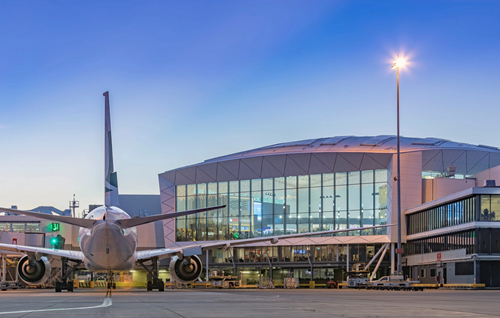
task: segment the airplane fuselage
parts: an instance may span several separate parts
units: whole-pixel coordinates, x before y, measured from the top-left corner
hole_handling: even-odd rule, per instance
[[[133,269],[136,263],[136,251],[138,238],[136,228],[123,229],[116,221],[123,219],[130,219],[129,215],[120,208],[103,206],[95,209],[85,217],[88,219],[95,219],[97,223],[91,228],[80,228],[79,235],[79,245],[84,256],[83,259],[84,266],[88,269],[94,271],[105,271],[128,270]]]

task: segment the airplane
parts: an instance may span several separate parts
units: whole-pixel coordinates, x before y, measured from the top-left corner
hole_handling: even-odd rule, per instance
[[[171,257],[169,267],[171,276],[178,282],[189,283],[196,281],[202,272],[202,263],[199,257],[204,251],[248,244],[264,242],[275,244],[281,239],[303,237],[373,229],[387,227],[392,225],[381,225],[347,229],[272,236],[191,244],[186,246],[137,251],[138,237],[136,227],[153,222],[222,208],[226,205],[215,206],[187,211],[135,218],[131,218],[125,211],[118,208],[119,204],[117,175],[114,171],[112,149],[109,98],[109,91],[102,94],[105,98],[105,205],[96,208],[83,218],[54,215],[4,208],[0,208],[0,211],[30,216],[80,227],[79,234],[80,251],[35,247],[0,243],[0,250],[24,253],[17,265],[20,279],[29,285],[38,285],[44,283],[49,277],[51,270],[49,258],[57,258],[61,260],[62,266],[61,280],[56,282],[55,292],[66,291],[73,292],[73,285],[70,279],[72,272],[82,266],[91,271],[108,273],[107,289],[116,288],[116,284],[113,280],[113,271],[129,271],[139,266],[147,270],[150,278],[147,283],[147,292],[156,289],[164,292],[164,283],[159,277],[158,260]]]

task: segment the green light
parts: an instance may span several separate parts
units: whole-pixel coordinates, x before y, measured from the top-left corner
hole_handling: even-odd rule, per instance
[[[57,242],[57,238],[52,238],[51,241],[52,244],[56,244]]]
[[[58,223],[52,223],[51,226],[51,230],[54,231],[59,231],[60,229],[60,224]]]

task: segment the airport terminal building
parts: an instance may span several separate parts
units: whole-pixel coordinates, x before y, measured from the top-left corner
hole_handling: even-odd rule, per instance
[[[365,226],[397,223],[396,136],[359,137],[351,136],[339,136],[278,144],[210,159],[198,164],[167,171],[159,175],[162,214],[224,204],[227,208],[165,221],[163,229],[166,247],[179,246],[194,241],[235,240],[247,238],[340,229],[351,229]],[[500,183],[500,150],[490,146],[473,145],[434,138],[411,138],[401,137],[401,203],[405,274],[425,282],[437,281],[443,283],[483,282],[488,286],[500,286],[500,277],[497,273],[500,268],[500,221],[500,188],[495,188],[495,181]],[[202,258],[212,268],[235,267],[247,273],[250,281],[253,274],[272,269],[274,279],[279,281],[291,272],[302,279],[326,279],[332,276],[342,281],[346,267],[357,262],[367,262],[384,246],[390,246],[376,275],[388,275],[394,267],[394,245],[397,241],[396,226],[368,231],[356,231],[334,235],[280,240],[276,245],[260,243],[256,246],[246,246],[223,250],[211,251]]]

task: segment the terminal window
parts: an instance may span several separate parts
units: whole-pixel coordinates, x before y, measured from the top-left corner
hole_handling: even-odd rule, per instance
[[[183,185],[176,185],[176,212],[217,205],[228,205],[223,209],[210,211],[176,219],[176,241],[182,241],[238,239],[267,236],[352,228],[387,224],[387,187],[388,175],[387,170],[369,170],[361,171],[258,179]],[[361,232],[339,233],[339,235],[379,235],[386,234],[386,228]]]

